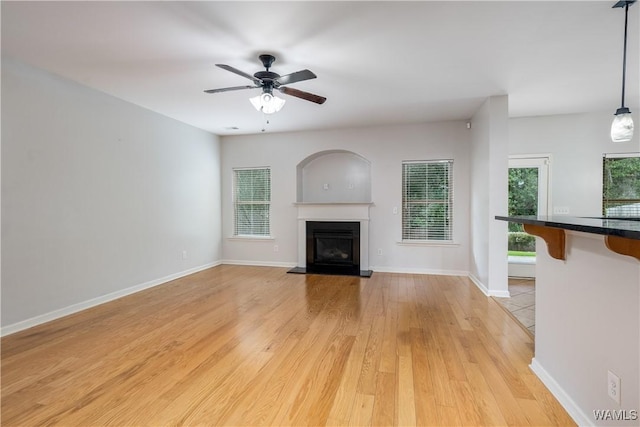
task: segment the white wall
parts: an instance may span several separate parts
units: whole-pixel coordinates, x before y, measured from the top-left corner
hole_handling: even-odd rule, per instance
[[[367,203],[371,202],[371,183],[370,162],[355,154],[343,151],[339,152],[330,151],[321,153],[317,156],[313,155],[311,159],[306,159],[297,166],[298,172],[297,184],[298,188],[298,202],[329,203],[353,202]]]
[[[471,232],[470,265],[470,276],[487,295],[508,296],[507,267],[507,223],[493,219],[498,215],[507,215],[508,140],[508,98],[504,96],[488,97],[488,99],[472,118],[471,167],[471,191],[470,210]]]
[[[640,263],[634,258],[613,253],[605,247],[603,236],[573,232],[567,234],[567,261],[552,259],[545,250],[539,250],[537,257],[536,300],[536,335],[535,358],[531,366],[580,425],[638,425],[638,419],[625,422],[596,422],[592,410],[626,410],[629,417],[631,410],[640,410]],[[609,369],[621,379],[621,405],[616,403],[607,396],[607,373]],[[547,248],[543,240],[537,239],[540,248]]]
[[[216,136],[96,91],[3,57],[2,67],[2,333],[9,333],[214,263],[221,259],[220,223],[220,144]]]
[[[470,133],[464,122],[442,122],[442,123],[370,128],[222,137],[222,162],[223,250],[225,262],[295,266],[297,258],[297,210],[293,204],[296,200],[296,165],[310,155],[324,150],[348,150],[361,156],[371,162],[371,199],[374,204],[370,209],[370,268],[375,271],[422,272],[466,274],[468,270],[469,214],[469,143]],[[439,246],[401,245],[401,161],[409,160],[450,159],[454,158],[454,239],[457,245]],[[231,239],[233,227],[232,186],[232,167],[270,166],[272,170],[272,240]],[[393,214],[393,207],[398,207],[398,214]],[[274,252],[274,245],[278,246],[278,252]],[[378,249],[382,249],[382,255],[378,255]]]
[[[596,113],[520,118],[510,119],[509,124],[509,154],[551,154],[550,177],[551,196],[549,212],[553,213],[553,207],[567,207],[571,216],[599,216],[602,208],[602,153],[627,153],[640,151],[640,131],[636,131],[633,140],[627,143],[612,143],[609,135],[613,112]],[[638,127],[638,115],[635,114],[636,127]]]
[[[639,365],[640,327],[640,266],[637,260],[610,252],[605,248],[602,237],[580,233],[568,233],[566,262],[551,259],[546,252],[546,245],[538,238],[536,293],[536,348],[533,368],[576,420],[584,425],[637,425],[637,420],[624,423],[596,423],[592,410],[597,409],[637,409],[640,404],[640,369]],[[600,216],[602,199],[602,153],[624,153],[640,151],[638,131],[631,142],[613,144],[609,136],[612,112],[592,113],[510,119],[509,154],[542,154],[551,156],[550,175],[551,213],[554,207],[568,207],[572,216]],[[622,403],[619,407],[606,395],[607,369],[612,371],[622,378]]]

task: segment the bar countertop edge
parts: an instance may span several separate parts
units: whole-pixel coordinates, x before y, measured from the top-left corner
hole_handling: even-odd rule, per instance
[[[563,215],[549,216],[540,216],[495,216],[496,220],[506,221],[523,224],[528,224],[588,233],[594,234],[618,236],[636,240],[640,240],[640,220],[634,219],[630,219],[591,217],[575,217]]]

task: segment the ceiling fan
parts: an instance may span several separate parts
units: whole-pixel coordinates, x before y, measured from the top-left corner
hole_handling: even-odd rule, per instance
[[[268,114],[279,111],[285,101],[273,95],[273,89],[277,90],[285,94],[319,104],[323,104],[327,98],[300,90],[288,87],[287,85],[301,81],[313,79],[317,77],[314,73],[307,69],[282,76],[269,70],[275,59],[274,55],[262,54],[259,58],[266,70],[264,71],[259,71],[251,75],[226,64],[216,64],[216,66],[246,78],[252,81],[254,85],[238,86],[215,89],[205,90],[204,93],[215,93],[247,89],[263,88],[260,96],[250,99],[255,108]]]

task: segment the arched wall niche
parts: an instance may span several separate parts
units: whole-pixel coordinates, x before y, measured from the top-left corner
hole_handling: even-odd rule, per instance
[[[371,171],[370,162],[365,158],[355,153],[344,150],[327,150],[310,155],[297,165],[297,202],[302,203],[371,203]]]

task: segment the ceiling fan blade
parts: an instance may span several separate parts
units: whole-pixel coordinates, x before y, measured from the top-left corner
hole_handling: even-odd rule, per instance
[[[316,78],[317,77],[314,73],[307,69],[299,71],[286,75],[282,76],[276,79],[279,85],[285,85],[297,82]]]
[[[231,87],[215,89],[206,90],[203,92],[208,93],[217,93],[231,91],[247,89],[259,88],[262,86],[234,86],[236,87]]]
[[[296,97],[313,102],[319,104],[323,104],[326,100],[326,98],[321,96],[306,92],[297,89],[286,87],[281,87],[277,89],[285,94]]]
[[[235,68],[228,65],[222,64],[216,64],[216,66],[246,78],[251,80],[258,85],[262,83],[262,80],[259,79],[253,76]]]

